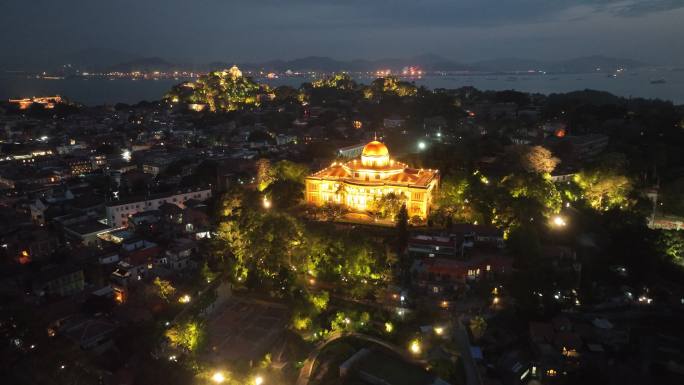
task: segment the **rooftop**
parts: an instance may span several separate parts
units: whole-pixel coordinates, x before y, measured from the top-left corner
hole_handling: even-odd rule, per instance
[[[133,203],[165,198],[170,197],[181,194],[211,190],[207,187],[205,188],[190,188],[181,190],[152,194],[144,196],[134,196],[114,201],[107,202],[107,207],[113,207]]]

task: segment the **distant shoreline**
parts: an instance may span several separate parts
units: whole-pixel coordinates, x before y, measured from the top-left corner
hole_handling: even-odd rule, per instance
[[[481,90],[517,90],[522,92],[546,94],[563,93],[587,89],[609,92],[617,96],[667,100],[677,104],[684,104],[684,72],[675,67],[628,71],[618,74],[600,73],[572,73],[506,72],[474,72],[430,73],[423,76],[401,77],[405,80],[412,81],[417,85],[433,89],[439,88],[454,89],[466,86],[471,86]],[[125,77],[115,78],[97,75],[91,76],[59,77],[51,75],[46,79],[15,72],[0,72],[0,99],[56,94],[64,96],[71,100],[90,106],[121,103],[133,104],[144,100],[151,101],[161,99],[171,86],[181,82],[195,79],[188,77],[141,77],[133,79]],[[296,87],[323,75],[323,73],[303,73],[288,75],[276,74],[274,78],[252,73],[256,81],[274,86],[286,85]],[[369,83],[378,76],[371,73],[352,73],[353,77],[362,83]]]

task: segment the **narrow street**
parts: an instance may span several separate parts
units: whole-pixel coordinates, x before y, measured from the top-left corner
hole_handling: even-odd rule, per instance
[[[469,338],[467,331],[461,321],[463,317],[459,317],[454,334],[454,339],[458,346],[458,350],[462,353],[462,357],[463,361],[466,378],[466,385],[482,385],[482,380],[475,362],[471,354]]]

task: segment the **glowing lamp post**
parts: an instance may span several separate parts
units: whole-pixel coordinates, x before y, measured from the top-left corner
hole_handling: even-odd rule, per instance
[[[557,228],[561,228],[566,227],[567,223],[564,217],[560,216],[561,215],[557,215],[553,217],[551,221],[552,225]]]
[[[264,381],[263,377],[261,376],[256,376],[254,381],[255,385],[262,385]]]
[[[409,349],[413,355],[419,355],[421,352],[421,346],[419,340],[416,339],[416,340],[411,341],[410,346],[409,344]]]
[[[262,204],[265,209],[270,209],[272,205],[271,201],[265,197],[264,196]]]
[[[211,378],[214,383],[220,384],[224,382],[225,381],[225,377],[222,372],[215,372],[212,376]]]

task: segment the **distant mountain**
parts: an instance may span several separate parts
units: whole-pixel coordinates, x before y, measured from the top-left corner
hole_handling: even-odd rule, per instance
[[[327,57],[313,56],[290,60],[276,60],[260,63],[244,63],[239,66],[253,70],[276,71],[322,71],[326,72],[345,71],[374,71],[388,69],[397,72],[408,66],[416,66],[426,71],[461,71],[484,72],[506,72],[535,70],[559,73],[578,73],[595,72],[599,67],[601,71],[611,72],[621,68],[631,69],[648,66],[647,64],[635,60],[600,56],[590,56],[558,61],[545,61],[516,58],[503,58],[477,62],[468,64],[454,61],[434,54],[427,54],[408,58],[389,58],[374,60],[358,60],[342,61]]]
[[[77,51],[50,55],[44,55],[40,53],[29,54],[20,56],[14,55],[7,55],[0,60],[0,68],[11,70],[36,71],[64,71],[66,67],[71,71],[79,70],[88,71],[93,71],[105,69],[115,63],[130,61],[140,59],[142,56],[122,51],[98,48],[89,48]]]
[[[120,63],[107,68],[108,71],[130,72],[137,71],[145,72],[158,71],[166,71],[180,69],[182,66],[171,63],[159,57],[151,57],[147,58],[142,58]]]
[[[321,71],[325,72],[346,71],[357,72],[389,69],[393,71],[399,71],[408,66],[415,66],[428,71],[438,70],[453,71],[475,69],[471,66],[455,62],[437,55],[421,55],[410,58],[388,58],[376,60],[360,60],[362,59],[344,61],[333,59],[328,57],[312,56],[290,60],[274,60],[261,63],[243,63],[239,66],[253,70],[276,71],[284,71],[288,70],[299,71]]]
[[[159,57],[146,57],[122,51],[92,48],[49,58],[52,68],[59,68],[64,64],[72,64],[72,69],[95,71],[104,70],[127,71],[155,71],[182,70],[205,71],[228,68],[235,64],[246,70],[269,71],[282,72],[288,70],[330,72],[344,71],[357,72],[372,72],[388,69],[396,73],[409,66],[415,66],[425,71],[515,72],[534,70],[552,73],[579,73],[594,72],[598,69],[603,72],[612,72],[620,68],[632,69],[647,66],[647,64],[635,60],[594,55],[565,60],[545,61],[520,58],[503,58],[467,63],[458,62],[435,54],[425,54],[407,58],[388,58],[373,60],[339,60],[322,56],[311,56],[288,60],[274,60],[252,63],[221,61],[203,64],[195,64],[175,63]],[[17,60],[5,60],[5,69],[45,69],[47,61],[35,64],[26,59],[21,65]]]

